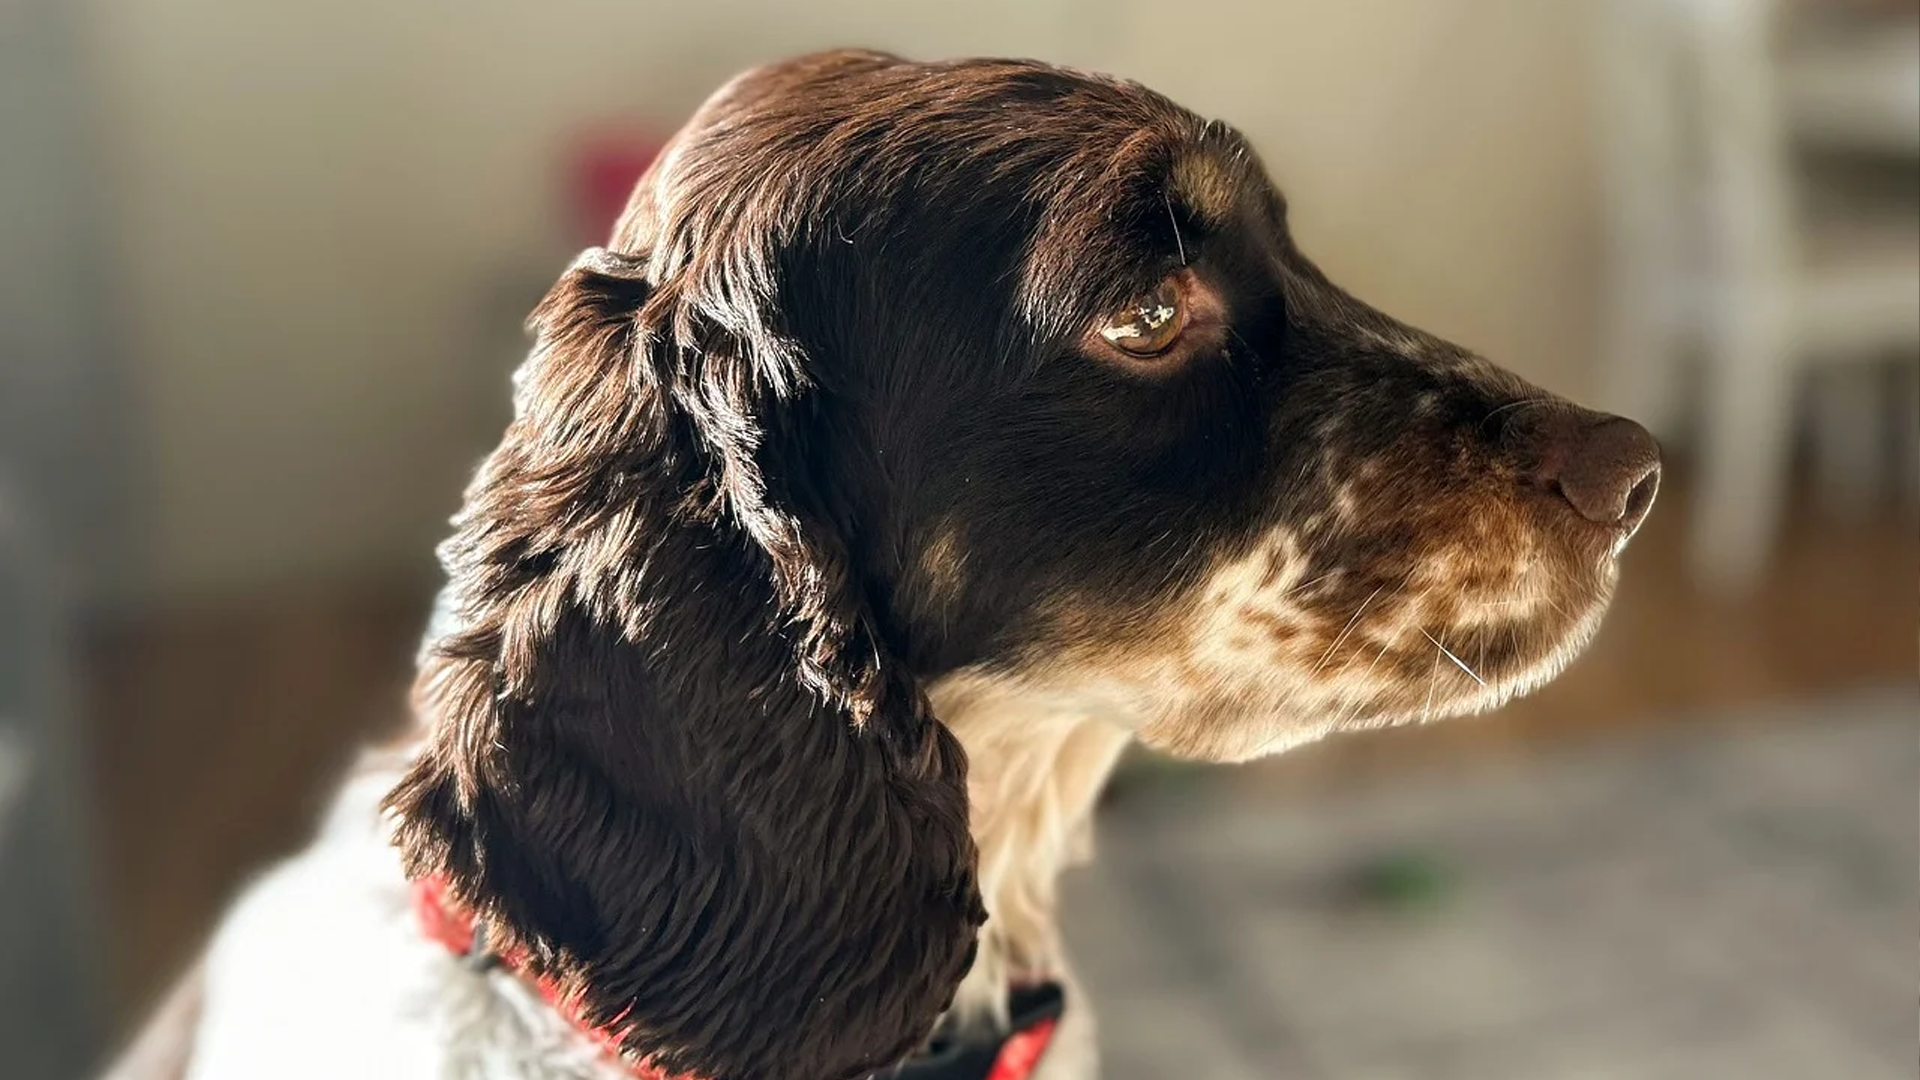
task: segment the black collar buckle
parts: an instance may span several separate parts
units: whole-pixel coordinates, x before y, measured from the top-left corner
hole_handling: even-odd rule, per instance
[[[1009,995],[1009,1028],[987,1041],[976,1038],[949,1038],[937,1033],[929,1046],[890,1072],[875,1075],[876,1080],[1029,1080],[1049,1044],[1065,1007],[1065,993],[1062,984],[1049,982],[1014,988]]]

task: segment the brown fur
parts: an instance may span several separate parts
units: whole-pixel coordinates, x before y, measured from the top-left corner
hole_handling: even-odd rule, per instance
[[[458,627],[434,644],[417,687],[430,742],[389,802],[410,874],[437,874],[643,1058],[721,1080],[836,1080],[891,1064],[924,1040],[974,960],[982,919],[993,908],[977,983],[1042,973],[1060,962],[1051,929],[1052,876],[1084,835],[1086,810],[1130,731],[1170,751],[1227,760],[1273,751],[1331,729],[1472,712],[1551,675],[1592,631],[1634,520],[1598,525],[1571,512],[1550,464],[1592,419],[1471,355],[1375,313],[1329,283],[1291,243],[1284,204],[1241,137],[1133,84],[1019,61],[920,64],[846,51],[765,68],[734,80],[690,121],[638,188],[610,246],[569,269],[539,308],[515,420],[474,480],[443,556],[458,600]],[[1126,360],[1100,344],[1100,319],[1177,270],[1191,285],[1195,326],[1165,357]]]

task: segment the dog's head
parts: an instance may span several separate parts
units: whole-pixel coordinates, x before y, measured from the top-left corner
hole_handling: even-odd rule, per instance
[[[969,963],[980,918],[960,748],[926,705],[935,678],[992,680],[1136,730],[1151,746],[1210,759],[1246,759],[1338,728],[1436,718],[1488,708],[1554,674],[1592,633],[1657,480],[1657,451],[1637,425],[1576,409],[1467,352],[1376,313],[1329,283],[1290,241],[1284,202],[1241,137],[1132,84],[1020,61],[914,64],[871,53],[835,53],[759,70],[725,87],[688,123],[640,185],[609,249],[583,257],[542,303],[512,425],[473,483],[445,557],[460,604],[460,627],[435,645],[420,681],[431,744],[391,801],[411,871],[439,873],[643,1057],[712,1077],[844,1077],[886,1065],[923,1038]]]

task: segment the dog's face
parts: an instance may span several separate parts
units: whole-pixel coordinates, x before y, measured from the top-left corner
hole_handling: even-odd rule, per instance
[[[897,1060],[925,1036],[971,961],[982,917],[962,749],[928,703],[935,681],[985,680],[1076,716],[1101,715],[1170,751],[1221,760],[1251,757],[1342,726],[1434,718],[1486,707],[1549,676],[1584,642],[1608,600],[1618,554],[1652,500],[1658,456],[1643,430],[1554,400],[1488,363],[1373,312],[1326,281],[1290,242],[1285,204],[1239,136],[1137,86],[1025,62],[914,64],[866,52],[811,57],[744,75],[703,106],[640,184],[610,246],[572,267],[541,305],[512,425],[476,477],[444,554],[459,620],[423,663],[418,695],[432,738],[390,802],[410,874],[436,874],[638,1058],[716,1078],[850,1078]]]
[[[1215,759],[1245,759],[1340,727],[1436,718],[1487,708],[1552,676],[1589,636],[1610,596],[1617,555],[1649,506],[1657,477],[1657,451],[1637,426],[1577,411],[1474,355],[1380,315],[1332,286],[1291,243],[1284,202],[1241,137],[1135,86],[1027,64],[904,65],[876,58],[849,57],[751,76],[722,96],[659,171],[660,202],[720,175],[734,197],[695,196],[724,205],[805,206],[793,246],[805,253],[781,303],[793,335],[839,389],[820,484],[834,489],[889,636],[919,671],[1008,679],[1067,708],[1107,715],[1163,749]]]

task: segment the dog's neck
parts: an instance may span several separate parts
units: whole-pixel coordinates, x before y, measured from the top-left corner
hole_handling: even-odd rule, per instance
[[[967,751],[970,824],[978,849],[980,886],[989,913],[974,965],[957,993],[952,1012],[963,1024],[1004,1023],[1008,987],[1014,982],[1066,976],[1055,920],[1057,881],[1063,869],[1090,857],[1092,807],[1131,735],[1109,721],[1059,712],[1004,682],[966,672],[935,682],[929,690],[935,714],[957,737]]]

